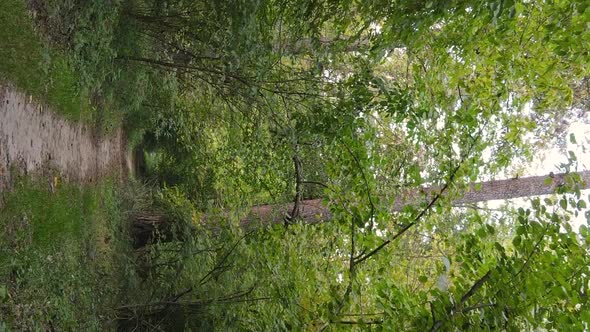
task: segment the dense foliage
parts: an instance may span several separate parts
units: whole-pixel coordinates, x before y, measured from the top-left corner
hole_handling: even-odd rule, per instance
[[[553,199],[533,199],[529,207],[496,212],[451,206],[467,183],[509,172],[515,163],[529,160],[532,151],[561,135],[565,120],[580,109],[580,86],[588,76],[590,8],[574,1],[451,1],[447,2],[383,1],[360,2],[256,1],[242,0],[214,3],[180,1],[131,7],[125,15],[138,23],[155,47],[141,57],[121,57],[172,74],[179,85],[172,107],[156,113],[149,135],[150,148],[158,159],[156,172],[160,183],[176,187],[210,217],[191,245],[201,254],[186,256],[178,284],[158,298],[174,298],[189,327],[206,316],[216,329],[302,330],[531,330],[539,327],[562,330],[584,330],[590,317],[586,290],[588,286],[588,228],[572,229],[568,220],[586,205],[573,177]],[[238,225],[252,204],[298,201],[304,198],[324,198],[334,217],[318,225],[297,224],[297,210],[285,217],[285,225],[245,232]],[[409,199],[401,212],[392,211],[393,203],[410,188],[435,185],[440,190],[421,199]],[[214,231],[208,233],[215,210],[221,213]],[[166,311],[155,302],[149,307],[152,314]],[[211,242],[228,241],[215,251]]]
[[[133,84],[138,94],[122,96],[116,103],[133,105],[126,117],[128,127],[142,134],[148,169],[145,180],[158,186],[150,207],[128,214],[138,219],[177,224],[171,236],[157,235],[143,243],[137,254],[138,284],[129,285],[117,310],[120,329],[201,330],[433,331],[546,330],[582,331],[589,329],[590,305],[588,300],[590,232],[585,225],[573,230],[570,219],[584,212],[589,198],[582,196],[579,177],[572,173],[554,196],[532,199],[525,206],[494,211],[477,206],[454,207],[453,202],[470,183],[510,174],[542,147],[567,139],[563,134],[569,118],[585,115],[588,100],[587,81],[590,69],[590,7],[582,1],[568,0],[345,1],[269,0],[186,1],[132,0],[116,4],[108,22],[117,22],[118,38],[102,39],[98,46],[109,48],[102,58],[83,58],[92,40],[76,44],[83,32],[68,31],[74,38],[58,41],[79,51],[82,72],[92,65],[106,70],[97,77],[115,93],[118,86]],[[294,208],[276,225],[264,225],[248,217],[252,205],[293,203]],[[300,201],[318,197],[330,208],[331,218],[310,225],[300,220]],[[410,190],[423,187],[436,188],[411,197],[405,196]],[[576,160],[573,153],[563,171],[575,170]],[[400,212],[392,208],[399,199],[406,201]]]

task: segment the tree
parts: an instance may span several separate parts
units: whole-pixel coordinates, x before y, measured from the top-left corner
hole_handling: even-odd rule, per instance
[[[469,207],[471,203],[485,202],[495,200],[504,200],[516,198],[549,195],[574,189],[581,190],[590,188],[590,171],[569,174],[565,173],[511,179],[503,180],[496,180],[469,184],[465,192],[452,200],[452,205],[458,207]],[[263,205],[253,207],[248,216],[240,221],[247,229],[249,224],[260,225],[281,224],[288,218],[292,218],[295,203],[273,205]],[[311,224],[328,221],[332,218],[330,210],[320,199],[298,201],[298,211],[297,217],[301,223]],[[402,194],[400,199],[396,199],[390,209],[398,212],[402,211],[405,205],[418,205],[429,202],[438,192],[441,188],[422,188],[420,189],[407,190]]]
[[[588,75],[587,28],[588,7],[572,1],[527,3],[523,1],[371,2],[292,1],[287,3],[231,1],[215,5],[173,2],[163,16],[151,17],[157,6],[134,16],[150,29],[165,28],[155,59],[123,59],[176,70],[185,90],[175,99],[172,114],[191,121],[155,128],[175,138],[165,146],[170,168],[180,165],[180,181],[206,182],[207,198],[200,202],[200,209],[224,211],[216,220],[219,227],[206,238],[191,243],[192,251],[205,252],[212,237],[235,245],[229,262],[227,250],[212,251],[196,264],[187,258],[183,272],[174,275],[177,281],[159,299],[168,299],[188,288],[192,289],[174,303],[194,304],[205,293],[222,300],[230,294],[244,294],[244,303],[229,311],[207,307],[215,322],[239,329],[380,330],[516,330],[542,328],[585,330],[590,311],[586,294],[588,267],[588,228],[582,227],[578,233],[572,230],[568,220],[586,207],[578,186],[566,186],[558,190],[559,200],[532,199],[530,207],[497,212],[452,208],[461,193],[477,196],[469,184],[509,169],[514,161],[525,161],[559,131],[560,123],[552,123],[553,117],[569,115],[573,88]],[[322,195],[333,222],[314,225],[295,224],[260,229],[241,240],[243,231],[237,226],[254,204],[262,202],[295,202],[286,210],[293,217],[307,217],[299,208],[311,188]],[[306,40],[317,43],[324,38],[336,41],[333,46],[298,52],[276,52],[276,45]],[[420,188],[427,188],[420,203],[393,210]],[[203,286],[196,276],[212,272],[221,260],[224,271]],[[542,178],[506,181],[541,183]],[[205,17],[210,9],[221,26]],[[181,45],[184,51],[173,56],[169,50]],[[207,234],[207,228],[199,228],[197,235]],[[494,184],[482,183],[482,190]]]

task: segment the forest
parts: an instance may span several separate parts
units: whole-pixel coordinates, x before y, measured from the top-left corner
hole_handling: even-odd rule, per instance
[[[590,327],[590,190],[590,3],[582,0],[366,0],[92,0],[0,0],[0,180],[0,331],[588,331]]]

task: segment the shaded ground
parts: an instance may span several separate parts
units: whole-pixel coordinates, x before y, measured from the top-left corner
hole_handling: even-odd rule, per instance
[[[107,138],[97,137],[91,128],[81,123],[71,123],[57,116],[43,105],[34,102],[31,97],[8,86],[0,85],[0,192],[10,189],[16,175],[35,173],[47,177],[49,186],[53,188],[61,181],[71,181],[92,182],[103,175],[110,174],[125,176],[132,165],[131,154],[127,152],[125,136],[120,128]]]

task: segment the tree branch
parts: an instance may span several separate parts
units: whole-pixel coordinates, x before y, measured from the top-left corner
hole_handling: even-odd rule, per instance
[[[296,152],[293,157],[295,173],[296,183],[296,191],[294,199],[293,208],[289,216],[288,214],[286,219],[285,217],[285,227],[291,222],[295,220],[299,217],[300,207],[299,207],[302,195],[301,190],[302,177],[301,172],[301,161],[297,153],[298,148],[296,146]]]
[[[459,303],[457,303],[447,310],[447,312],[450,316],[449,318],[458,314],[477,309],[483,307],[490,306],[492,305],[480,306],[474,306],[463,309],[461,309],[466,302],[479,290],[490,277],[492,271],[490,270],[474,283],[471,287],[462,297]],[[434,322],[430,332],[435,332],[439,330],[443,325],[446,319],[435,320],[434,315],[433,318]]]

